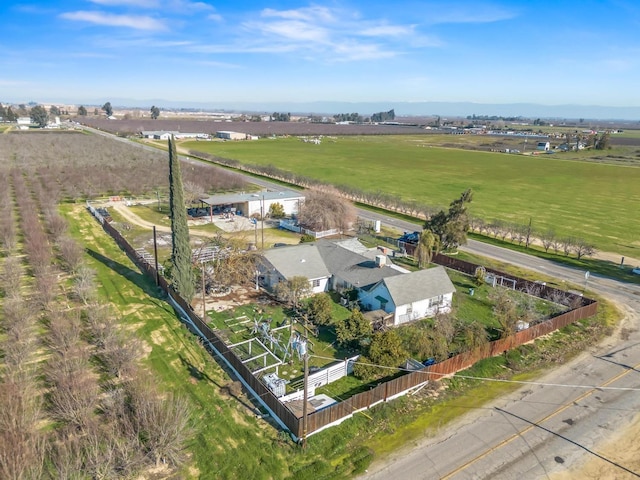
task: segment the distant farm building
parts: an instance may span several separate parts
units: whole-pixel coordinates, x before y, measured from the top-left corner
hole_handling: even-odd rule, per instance
[[[221,139],[228,140],[246,140],[248,137],[246,133],[237,132],[229,131],[217,131],[216,133],[216,137]]]
[[[17,120],[17,124],[19,129],[23,130],[27,130],[32,125],[30,117],[18,117]]]
[[[180,133],[176,131],[142,131],[141,134],[143,138],[146,138],[158,140],[167,140],[173,135],[177,135]]]
[[[209,139],[211,135],[204,133],[200,132],[194,133],[189,133],[174,131],[142,131],[140,133],[143,139],[144,138],[159,140],[167,140],[173,135],[175,139],[187,139],[191,138],[202,139]]]
[[[542,142],[538,142],[537,145],[536,149],[540,151],[549,151],[550,149],[550,142],[548,141],[540,141]]]

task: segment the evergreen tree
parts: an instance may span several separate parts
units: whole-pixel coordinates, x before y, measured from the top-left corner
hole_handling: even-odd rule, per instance
[[[370,322],[366,319],[359,309],[355,309],[348,318],[336,325],[336,332],[337,342],[344,347],[359,347],[361,343],[366,341],[373,334],[373,329]]]
[[[171,259],[172,267],[172,282],[175,289],[186,301],[190,302],[195,292],[195,284],[192,262],[192,254],[190,246],[188,227],[180,166],[174,138],[169,138],[169,181],[170,185],[169,198],[172,238],[172,254]]]
[[[112,106],[110,102],[106,102],[103,106],[102,109],[106,114],[108,117],[112,116],[113,112],[113,110]]]
[[[448,212],[442,210],[426,221],[424,229],[433,233],[439,241],[442,248],[446,250],[466,243],[466,234],[469,229],[469,217],[467,211],[467,205],[472,202],[473,195],[472,190],[469,189],[462,193],[461,197],[451,202]]]
[[[16,122],[18,117],[18,116],[12,109],[12,107],[8,107],[7,109],[6,120],[10,122]]]
[[[40,105],[37,105],[31,109],[30,115],[31,121],[37,125],[41,128],[45,127],[49,120],[49,115],[44,107]]]
[[[86,106],[85,108],[82,104],[78,109],[78,115],[83,116],[87,116],[88,111],[87,113]]]

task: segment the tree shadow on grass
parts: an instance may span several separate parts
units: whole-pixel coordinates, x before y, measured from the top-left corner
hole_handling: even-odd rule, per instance
[[[156,299],[161,299],[165,298],[164,293],[156,286],[154,281],[142,272],[132,269],[129,267],[111,259],[89,248],[88,247],[87,252],[90,256],[103,264],[118,274],[124,277],[140,288],[148,295]]]
[[[205,380],[209,383],[214,385],[219,388],[223,387],[214,380],[207,374],[200,369],[199,369],[189,361],[180,354],[178,354],[181,363],[188,371],[191,377],[198,381]]]

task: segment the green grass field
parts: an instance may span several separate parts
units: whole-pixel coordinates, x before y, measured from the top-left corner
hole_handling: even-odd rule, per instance
[[[371,192],[381,191],[436,206],[445,206],[467,188],[473,188],[474,200],[470,208],[471,214],[489,221],[495,219],[525,224],[531,219],[535,230],[542,233],[552,228],[560,236],[573,236],[590,240],[599,250],[615,252],[637,258],[640,254],[640,176],[640,168],[577,160],[577,154],[564,154],[527,156],[438,147],[446,138],[442,136],[369,136],[325,138],[320,146],[304,143],[298,138],[266,139],[249,142],[183,142],[180,147],[202,151],[252,164],[269,165],[339,185],[349,185]],[[633,156],[634,149],[618,147],[599,155]],[[594,157],[594,151],[584,154],[584,160]]]

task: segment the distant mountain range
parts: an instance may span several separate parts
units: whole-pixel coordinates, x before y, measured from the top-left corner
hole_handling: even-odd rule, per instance
[[[496,104],[465,102],[396,102],[390,101],[368,102],[319,101],[307,102],[201,102],[154,99],[139,100],[122,98],[111,98],[82,103],[86,106],[101,106],[108,100],[114,108],[124,107],[149,109],[153,105],[167,109],[188,109],[251,113],[262,113],[285,112],[295,114],[331,115],[341,113],[358,113],[365,116],[394,109],[397,116],[417,116],[466,117],[471,115],[554,119],[623,120],[640,124],[640,106],[616,107],[593,105],[547,105],[528,103]]]

